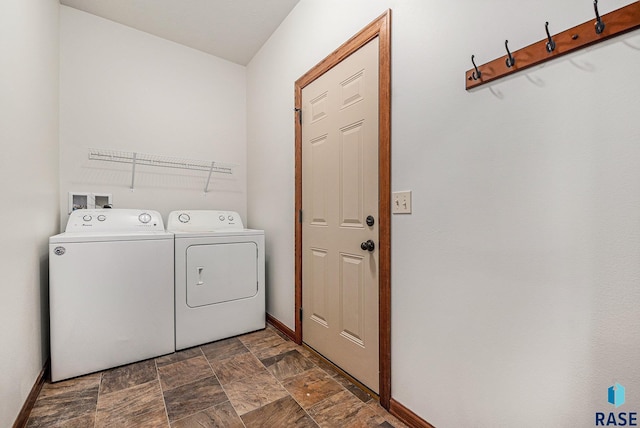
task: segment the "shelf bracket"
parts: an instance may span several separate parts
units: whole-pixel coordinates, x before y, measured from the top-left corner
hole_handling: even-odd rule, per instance
[[[208,191],[208,189],[212,173],[213,173],[215,162],[213,161],[212,160],[211,164],[205,186],[204,191],[205,195]]]
[[[137,153],[134,152],[132,158],[132,174],[130,190],[133,191],[131,192],[135,191],[135,186],[134,188],[135,180],[135,174],[137,157]]]

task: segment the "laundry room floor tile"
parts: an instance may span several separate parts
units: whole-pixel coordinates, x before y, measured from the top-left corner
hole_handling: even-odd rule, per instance
[[[333,377],[338,377],[342,376],[339,371],[336,370],[333,366],[317,356],[315,353],[305,348],[300,349],[301,354],[313,362],[314,364]]]
[[[213,372],[206,358],[202,355],[157,368],[162,388],[165,391],[190,383],[196,380],[214,376]]]
[[[100,389],[100,393],[106,394],[149,382],[157,379],[158,375],[155,364],[153,360],[144,361],[108,370],[103,373]]]
[[[315,404],[345,390],[345,389],[326,373],[318,368],[312,368],[283,382],[284,386],[298,403],[303,407],[307,409]]]
[[[332,377],[347,390],[362,401],[362,402],[367,403],[374,401],[373,397],[357,386],[353,384],[350,380],[345,377],[340,375]]]
[[[306,348],[297,345],[269,325],[266,329],[188,349],[152,359],[56,383],[45,383],[31,412],[27,427],[38,428],[157,427],[177,428],[204,427],[250,428],[257,427],[352,427],[405,428],[404,424],[384,410],[376,400],[352,383],[330,365]]]
[[[186,417],[211,407],[222,403],[228,400],[220,384],[214,376],[196,381],[164,392],[164,397],[167,413],[170,421],[175,421]]]
[[[98,399],[99,385],[97,384],[89,388],[75,390],[63,388],[56,393],[51,394],[47,396],[39,398],[31,412],[27,427],[51,427],[81,417],[88,416],[95,413],[96,405]]]
[[[297,345],[293,342],[282,338],[276,334],[274,332],[272,336],[266,337],[261,340],[245,344],[253,354],[260,359],[263,359],[275,356],[288,351],[296,349]]]
[[[161,367],[195,357],[202,356],[202,351],[199,346],[176,352],[160,357],[155,358],[155,360],[157,367]]]
[[[59,424],[54,425],[50,425],[47,427],[56,428],[78,428],[95,427],[95,422],[96,416],[95,412],[92,412],[89,414],[65,421]]]
[[[46,382],[38,397],[39,400],[58,394],[68,392],[75,393],[79,395],[85,395],[87,390],[90,390],[95,387],[100,385],[102,373],[95,373],[55,383]]]
[[[151,421],[155,424],[151,426],[169,426],[164,409],[164,403],[159,381],[155,380],[150,382],[106,394],[101,394],[98,401],[95,427],[101,427],[130,425],[134,426]]]
[[[311,428],[319,426],[313,420],[300,406],[292,397],[288,396],[259,408],[242,416],[242,418],[247,428],[260,427],[292,427],[303,428],[307,427]]]
[[[315,367],[315,366],[311,361],[304,357],[296,350],[292,350],[279,355],[261,360],[267,369],[278,379],[283,380]]]
[[[321,427],[379,427],[386,422],[384,418],[379,415],[371,408],[355,397],[347,391],[342,391],[308,409],[309,413]]]
[[[239,339],[234,337],[235,338],[226,339],[208,344],[201,347],[203,353],[209,361],[220,360],[226,359],[242,353],[248,353],[249,351]]]
[[[224,386],[225,391],[236,411],[241,415],[275,401],[288,395],[288,393],[271,373],[264,370],[251,376],[231,383]]]
[[[247,345],[259,342],[267,338],[273,337],[278,335],[273,329],[267,327],[267,328],[243,335],[238,337],[238,338],[243,344]]]
[[[244,428],[242,421],[235,411],[231,403],[227,401],[221,404],[206,409],[195,414],[179,420],[171,424],[171,428],[196,428],[207,427]]]
[[[219,360],[210,361],[211,366],[220,381],[220,383],[224,385],[231,382],[239,380],[246,377],[251,376],[265,369],[260,361],[252,353],[243,353],[223,360]]]

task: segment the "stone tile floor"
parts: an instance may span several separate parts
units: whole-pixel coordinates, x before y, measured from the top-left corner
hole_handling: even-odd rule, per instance
[[[386,411],[376,401],[306,349],[297,345],[269,326],[264,330],[215,342],[168,355],[57,383],[45,383],[28,420],[28,427],[67,428],[116,427],[166,427],[176,428],[199,427],[288,427],[407,427]]]

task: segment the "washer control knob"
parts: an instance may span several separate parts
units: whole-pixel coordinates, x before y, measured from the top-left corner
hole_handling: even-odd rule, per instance
[[[231,215],[229,215],[228,218],[229,221],[233,221],[234,219],[235,218]]]
[[[97,220],[101,222],[106,220],[106,216],[102,215],[99,215],[97,218]]]
[[[150,222],[151,220],[151,215],[147,213],[143,213],[138,216],[140,223],[146,224]]]
[[[188,214],[184,213],[183,213],[178,216],[178,220],[183,223],[186,223],[190,221],[190,217]]]
[[[84,215],[83,218],[83,220],[87,222],[92,220],[92,216],[88,215]]]
[[[224,221],[225,219],[224,215],[220,215],[219,218],[220,221]]]

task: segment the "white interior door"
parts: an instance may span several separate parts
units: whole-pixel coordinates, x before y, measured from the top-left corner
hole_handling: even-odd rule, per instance
[[[375,392],[378,392],[379,372],[378,291],[379,286],[378,239],[378,66],[379,49],[377,37],[302,89],[302,255],[303,341]],[[367,224],[367,217],[373,218],[373,224]]]

